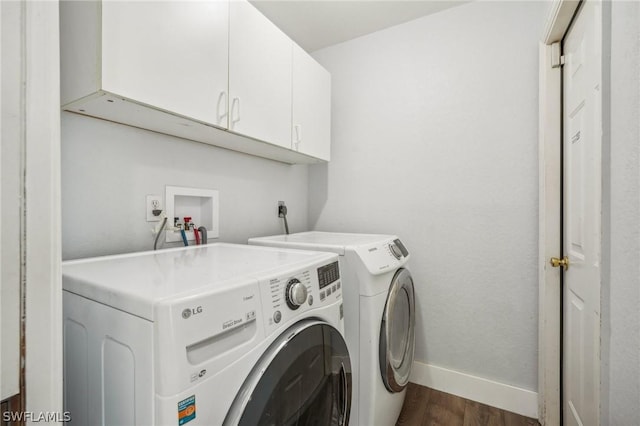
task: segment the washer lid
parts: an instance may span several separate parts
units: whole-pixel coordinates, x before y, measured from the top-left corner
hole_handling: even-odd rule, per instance
[[[62,262],[63,289],[149,320],[154,320],[154,305],[165,300],[183,300],[205,292],[209,293],[254,283],[266,274],[277,273],[278,269],[301,268],[319,261],[335,259],[333,254],[231,244],[215,243],[215,244],[103,257]]]

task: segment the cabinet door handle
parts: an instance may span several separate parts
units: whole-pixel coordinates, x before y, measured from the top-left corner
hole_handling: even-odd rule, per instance
[[[236,122],[240,121],[240,99],[236,96],[233,100],[231,108],[231,128],[233,128],[233,126]]]
[[[226,117],[228,117],[229,110],[228,107],[227,97],[227,93],[226,91],[222,91],[219,95],[217,106],[217,124],[220,125],[222,124],[222,120]],[[222,104],[224,109],[222,114],[220,113],[221,109],[221,105]],[[228,123],[224,123],[226,128]],[[223,101],[224,99],[224,103],[222,103]]]
[[[298,145],[301,143],[302,139],[302,132],[301,125],[297,124],[293,126],[295,127],[294,128],[296,137],[295,140],[295,149],[298,150]]]

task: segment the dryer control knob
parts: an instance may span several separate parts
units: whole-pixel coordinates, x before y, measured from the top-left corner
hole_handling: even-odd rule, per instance
[[[292,310],[296,310],[303,304],[307,301],[308,292],[306,286],[297,279],[295,278],[289,281],[286,288],[286,292],[285,297],[287,304]]]
[[[391,252],[396,259],[400,259],[402,256],[402,252],[398,246],[394,243],[390,243],[389,246]]]

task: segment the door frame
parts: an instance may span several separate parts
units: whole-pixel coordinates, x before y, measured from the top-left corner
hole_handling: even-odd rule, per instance
[[[554,0],[549,11],[539,46],[539,245],[538,268],[539,296],[538,375],[538,417],[541,425],[558,425],[561,421],[561,381],[562,377],[561,362],[562,330],[562,292],[561,269],[551,267],[548,260],[552,257],[562,257],[562,188],[562,73],[559,65],[561,50],[561,43],[580,4],[580,0]]]
[[[27,411],[49,411],[62,413],[62,290],[61,267],[61,172],[60,159],[61,137],[59,21],[59,1],[25,1],[23,30],[25,35],[23,58],[25,71],[24,110],[24,125],[27,132],[24,136],[25,196],[25,257],[26,273],[24,278],[25,294],[25,385],[26,389],[25,406]]]
[[[60,170],[60,138],[59,27],[58,0],[19,2],[20,17],[15,29],[15,37],[20,38],[20,49],[2,52],[2,63],[19,63],[21,69],[20,82],[7,88],[20,102],[12,113],[17,117],[13,126],[17,137],[9,142],[19,145],[21,158],[19,168],[20,192],[20,221],[11,225],[20,227],[20,261],[21,345],[20,410],[35,413],[50,412],[60,418],[63,409],[62,394],[62,324]]]

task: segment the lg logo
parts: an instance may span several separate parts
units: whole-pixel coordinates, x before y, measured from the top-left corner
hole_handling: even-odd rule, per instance
[[[191,317],[192,315],[196,315],[202,313],[203,309],[202,306],[199,306],[195,308],[187,308],[182,311],[182,315],[183,319],[187,319]]]

